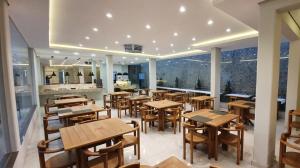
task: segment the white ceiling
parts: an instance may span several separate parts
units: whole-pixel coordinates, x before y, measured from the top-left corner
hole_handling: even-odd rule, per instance
[[[245,24],[220,10],[219,8],[215,7],[212,0],[154,0],[150,1],[146,0],[72,0],[51,0],[51,20],[49,29],[49,0],[10,0],[10,15],[32,48],[36,48],[37,53],[43,58],[48,59],[53,55],[57,58],[63,59],[67,56],[70,59],[76,60],[79,56],[83,59],[90,59],[92,53],[98,54],[95,59],[104,60],[105,52],[94,51],[75,49],[49,49],[49,30],[51,43],[77,46],[81,43],[85,47],[99,49],[103,49],[106,45],[109,50],[113,50],[124,51],[123,44],[130,43],[143,45],[146,54],[156,55],[158,54],[162,55],[173,54],[173,49],[176,53],[187,51],[190,46],[194,43],[254,30]],[[256,37],[238,42],[219,45],[225,49],[236,48],[251,45],[249,46],[257,45]],[[126,60],[122,60],[123,54],[116,54],[115,59],[115,63],[122,62],[128,63],[133,62],[144,61],[148,57],[127,56]],[[186,13],[180,13],[179,10],[181,5],[186,7]],[[247,1],[251,5],[255,5],[259,0]],[[110,19],[105,16],[108,11],[114,16]],[[215,22],[210,26],[206,23],[211,19]],[[241,6],[247,6],[239,3],[235,8],[239,10]],[[151,29],[147,30],[144,26],[147,24],[151,25]],[[53,50],[59,50],[61,54],[54,54]],[[97,33],[91,29],[95,27],[99,28]],[[75,51],[80,53],[80,56],[72,55]],[[89,36],[91,40],[86,40],[84,36]],[[230,33],[226,32],[227,27],[231,29]],[[174,32],[178,33],[177,37],[172,36]],[[127,34],[131,35],[130,39],[125,38]],[[199,48],[208,51],[209,47]],[[197,41],[191,41],[194,36]],[[119,41],[119,44],[115,44],[114,41]],[[155,40],[155,45],[151,42]],[[172,43],[174,47],[169,46]]]

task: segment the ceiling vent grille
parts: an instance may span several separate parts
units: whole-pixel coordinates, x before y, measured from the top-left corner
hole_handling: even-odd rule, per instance
[[[136,53],[142,53],[143,46],[135,44],[125,44],[124,46],[125,52]]]

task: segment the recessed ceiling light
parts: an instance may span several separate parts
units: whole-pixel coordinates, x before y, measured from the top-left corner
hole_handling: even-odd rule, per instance
[[[186,7],[184,6],[180,6],[179,10],[180,12],[181,13],[187,12],[186,11]]]
[[[231,30],[232,29],[228,28],[227,27],[226,32],[230,33],[228,32],[231,32]]]
[[[119,41],[115,41],[115,44],[119,44]]]
[[[172,43],[169,45],[172,47],[175,45]]]
[[[130,37],[131,39],[131,35],[128,34],[128,35],[125,36],[129,39]]]
[[[75,55],[79,55],[79,53],[77,52],[72,53]]]
[[[145,29],[151,29],[151,27],[148,23],[145,27],[147,28]]]
[[[103,48],[108,49],[108,47],[106,46]]]
[[[84,44],[79,44],[79,47],[82,47],[83,45]]]
[[[158,51],[160,49],[156,47],[155,50]]]
[[[59,54],[61,52],[57,50],[52,51],[56,54]]]
[[[90,37],[89,36],[85,36],[86,41],[87,40],[90,40]]]
[[[196,38],[194,37],[193,36],[192,41],[196,41]]]
[[[93,53],[92,52],[91,56],[94,57],[97,55]]]
[[[156,42],[156,40],[154,40],[151,42],[155,44]]]
[[[207,24],[210,25],[212,25],[214,23],[213,20],[208,20]]]
[[[192,47],[188,47],[188,50],[192,49],[190,48]]]
[[[108,18],[112,18],[112,14],[110,13],[106,13],[106,17]]]
[[[122,57],[122,59],[126,59],[128,57]]]
[[[173,34],[175,37],[179,35],[177,34],[179,33],[175,32]]]
[[[93,28],[94,33],[95,32],[98,32],[98,28],[94,27],[96,28]]]
[[[132,61],[129,63],[134,64],[134,62]]]

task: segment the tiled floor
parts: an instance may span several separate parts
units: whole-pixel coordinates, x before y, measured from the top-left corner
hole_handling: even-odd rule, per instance
[[[141,158],[140,162],[143,164],[153,165],[167,158],[172,155],[174,155],[181,159],[182,159],[182,133],[178,133],[174,136],[172,129],[168,128],[165,132],[158,132],[156,128],[150,128],[147,134],[141,133]],[[223,168],[243,167],[252,167],[251,164],[253,152],[253,128],[249,127],[245,133],[244,154],[244,159],[238,167],[236,164],[236,155],[235,148],[229,148],[229,150],[225,152],[220,149],[219,156],[219,160],[217,161],[207,158],[206,150],[204,146],[198,146],[194,153],[194,163],[191,167],[200,168],[207,168],[210,164],[219,166]],[[42,122],[40,122],[33,135],[31,141],[32,141],[31,145],[27,147],[26,161],[24,167],[27,168],[39,168],[39,163],[36,145],[39,140],[43,139],[43,135]],[[279,119],[277,123],[276,146],[276,155],[278,155],[279,143],[279,136],[283,129],[283,119]],[[133,147],[124,149],[126,163],[132,162],[138,160],[133,154]],[[133,120],[139,121],[139,119],[126,117],[121,118],[126,121]],[[116,110],[113,110],[112,113],[113,117],[117,116]],[[189,163],[189,151],[187,151],[187,160]],[[41,109],[41,115],[43,112],[42,107]]]

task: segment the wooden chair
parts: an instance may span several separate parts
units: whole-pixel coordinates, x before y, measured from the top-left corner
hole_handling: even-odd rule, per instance
[[[104,107],[108,106],[111,107],[111,104],[112,102],[109,95],[103,95],[103,105]]]
[[[142,165],[139,163],[131,163],[133,164],[129,164],[119,167],[122,168],[153,168],[153,167],[146,165]]]
[[[190,145],[190,163],[193,164],[193,152],[195,145],[202,143],[207,145],[208,146],[209,146],[208,135],[207,135],[203,132],[206,132],[207,128],[203,126],[204,127],[197,127],[194,125],[184,122],[183,125],[183,159],[187,160],[186,159],[186,143],[189,143]],[[202,133],[197,132],[199,131],[202,131]]]
[[[91,120],[96,119],[96,115],[94,114],[90,114],[88,115],[84,115],[70,118],[69,120],[71,124],[72,122],[73,126],[74,124],[88,120]],[[94,99],[90,99],[88,102],[88,103],[95,104],[96,104],[96,101]]]
[[[76,162],[76,156],[74,152],[66,151],[64,151],[64,148],[52,148],[48,147],[52,145],[49,144],[60,139],[60,137],[55,139],[45,141],[45,140],[40,141],[37,146],[38,150],[39,159],[40,165],[41,168],[63,168],[72,167]],[[53,156],[49,157],[46,161],[45,158],[45,154],[52,154]],[[54,155],[53,154],[55,153],[59,153],[58,154]]]
[[[50,116],[44,116],[43,119],[43,125],[45,140],[48,140],[49,138],[49,134],[51,134],[58,133],[60,128],[63,128],[64,126],[61,122],[60,124],[59,118]]]
[[[138,159],[140,159],[140,129],[139,125],[137,121],[132,121],[128,123],[126,123],[133,126],[134,128],[134,132],[133,132],[129,134],[123,135],[123,140],[122,138],[123,146],[124,148],[132,146],[134,146],[134,155],[138,154]]]
[[[295,129],[300,129],[300,121],[296,121],[294,118],[298,117],[296,116],[300,117],[300,114],[296,114],[294,110],[290,110],[289,112],[288,125],[288,132],[291,136],[292,132],[293,127]]]
[[[104,148],[101,149],[96,152],[93,152],[87,149],[83,151],[83,163],[85,168],[110,168],[114,168],[122,166],[124,163],[123,152],[123,148],[122,141],[119,141],[119,142],[111,146]],[[89,157],[93,157],[93,159],[90,159],[89,161]]]
[[[128,99],[122,98],[123,99],[119,99],[117,103],[118,115],[119,118],[121,118],[122,114],[121,115],[123,109],[125,111],[125,115],[127,115],[127,109],[129,112],[129,103]]]
[[[218,143],[221,144],[225,144],[229,145],[234,146],[237,148],[237,158],[236,162],[239,166],[240,160],[243,160],[243,155],[244,137],[244,126],[242,123],[238,123],[232,122],[230,123],[229,123],[228,127],[224,127],[220,128],[221,132],[221,133],[218,137]],[[237,132],[236,134],[232,134],[231,132]],[[216,154],[217,156],[217,151]]]
[[[171,122],[173,127],[174,134],[176,134],[177,122],[178,124],[178,128],[180,133],[181,131],[181,111],[182,111],[180,107],[176,107],[178,108],[172,108],[166,109],[167,113],[167,115],[165,117],[165,122],[168,123],[166,122]]]
[[[141,113],[141,108],[143,108],[143,104],[150,101],[151,100],[143,100],[139,101],[135,101],[134,108],[135,106],[134,113],[135,111],[135,116],[136,118],[138,114],[136,113]]]
[[[294,141],[295,142],[300,142],[300,136],[293,136],[288,133],[283,133],[281,136],[280,144],[279,159],[279,168],[282,168],[286,166],[284,165],[288,165],[293,167],[298,168],[300,167],[300,145],[293,144],[289,142],[288,143],[288,139],[295,138]],[[287,151],[287,147],[292,149],[292,151]]]
[[[149,124],[150,127],[152,123],[153,124],[156,120],[158,123],[159,119],[158,115],[154,114],[154,111],[145,106],[144,105],[141,109],[141,129],[143,132],[145,126],[145,135],[147,132],[147,121]]]
[[[56,116],[59,114],[56,112],[51,112],[50,109],[51,108],[57,107],[53,104],[45,103],[44,106],[45,115],[48,116]]]

